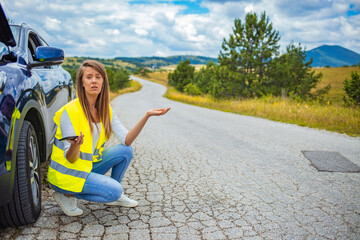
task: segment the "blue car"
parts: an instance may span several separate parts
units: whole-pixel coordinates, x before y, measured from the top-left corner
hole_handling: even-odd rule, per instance
[[[61,49],[50,47],[40,35],[26,24],[16,25],[9,25],[3,10],[0,4],[0,127],[0,226],[19,226],[36,222],[41,210],[41,186],[40,163],[48,159],[52,150],[53,139],[56,129],[53,118],[56,111],[76,96],[70,74],[60,66],[64,59],[64,53]]]

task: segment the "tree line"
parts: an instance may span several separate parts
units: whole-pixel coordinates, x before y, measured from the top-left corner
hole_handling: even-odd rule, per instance
[[[314,91],[322,76],[321,73],[316,74],[311,69],[312,60],[306,62],[306,56],[305,49],[300,44],[290,43],[286,48],[286,52],[281,54],[279,51],[280,46],[279,43],[280,37],[279,32],[275,30],[265,12],[261,13],[259,17],[255,12],[250,12],[245,16],[245,20],[235,19],[233,30],[228,39],[224,38],[221,50],[218,57],[218,64],[209,61],[207,65],[196,72],[194,67],[190,65],[190,61],[186,60],[180,62],[174,72],[168,75],[169,84],[179,91],[193,95],[208,94],[216,98],[245,98],[260,97],[270,95],[286,97],[293,97],[303,99],[318,99],[328,92],[331,87],[330,85],[318,90]]]

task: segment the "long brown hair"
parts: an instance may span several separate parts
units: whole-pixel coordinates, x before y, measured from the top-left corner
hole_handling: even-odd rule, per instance
[[[96,108],[105,130],[105,135],[107,140],[111,135],[112,129],[111,127],[109,103],[110,103],[109,96],[109,83],[106,71],[104,67],[100,62],[93,60],[85,60],[79,68],[77,72],[76,78],[77,90],[77,95],[84,111],[86,117],[90,125],[91,133],[93,133],[93,125],[90,123],[95,122],[92,116],[90,110],[90,106],[88,101],[86,97],[85,91],[82,80],[85,68],[90,67],[97,71],[101,75],[103,79],[103,83],[101,91],[97,98],[95,105]]]

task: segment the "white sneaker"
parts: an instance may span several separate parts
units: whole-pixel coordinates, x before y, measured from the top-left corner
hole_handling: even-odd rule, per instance
[[[114,205],[126,207],[134,207],[138,206],[138,202],[134,200],[129,198],[123,193],[120,197],[120,198],[113,202],[105,203],[107,205]]]
[[[60,207],[67,216],[78,216],[83,214],[83,210],[77,207],[77,205],[76,198],[72,197],[67,197],[63,194],[58,192],[54,192],[53,196],[55,200],[59,205]]]

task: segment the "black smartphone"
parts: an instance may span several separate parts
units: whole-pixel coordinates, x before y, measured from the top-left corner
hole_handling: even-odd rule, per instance
[[[59,141],[68,140],[73,140],[77,138],[79,136],[67,136],[69,137],[65,137],[59,140]]]

